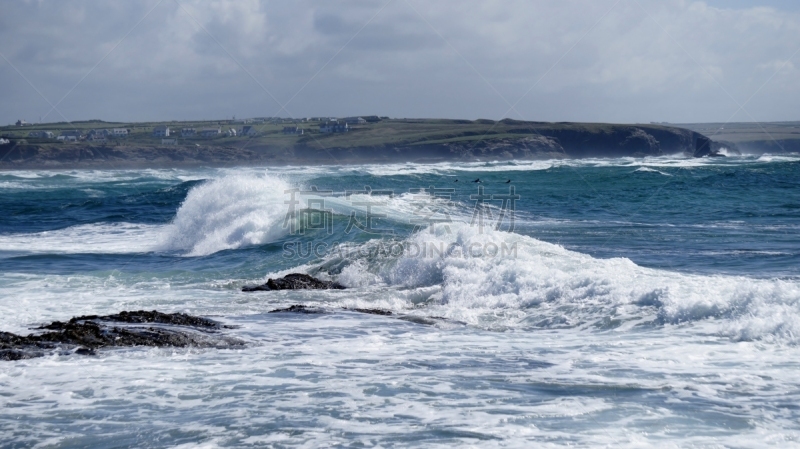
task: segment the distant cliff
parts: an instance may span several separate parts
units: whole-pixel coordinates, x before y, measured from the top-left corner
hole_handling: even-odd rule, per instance
[[[453,160],[481,160],[626,157],[641,157],[680,154],[692,157],[701,157],[716,154],[719,148],[708,138],[700,134],[686,129],[651,125],[624,125],[561,123],[554,124],[503,120],[504,125],[512,125],[497,135],[471,136],[476,138],[451,138],[445,141],[424,141],[374,146],[323,147],[312,139],[305,139],[305,145],[298,145],[294,150],[294,155],[299,158],[318,161],[333,159],[343,163],[357,162],[428,161]]]
[[[713,155],[720,146],[703,135],[687,129],[654,125],[636,125],[526,122],[506,119],[499,122],[487,120],[421,120],[390,120],[353,127],[348,133],[324,134],[310,132],[297,136],[275,132],[256,137],[241,137],[198,140],[183,139],[174,145],[159,145],[145,138],[98,143],[89,141],[53,143],[39,139],[10,139],[10,143],[0,146],[0,169],[31,168],[117,168],[305,164],[336,164],[418,162],[569,158],[640,157],[676,154],[698,157]]]

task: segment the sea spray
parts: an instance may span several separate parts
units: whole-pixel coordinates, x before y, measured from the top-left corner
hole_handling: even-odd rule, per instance
[[[165,228],[160,240],[160,247],[165,250],[182,251],[189,256],[199,256],[211,254],[222,250],[233,249],[248,245],[257,245],[276,240],[288,232],[284,224],[285,217],[284,192],[290,186],[278,177],[249,175],[232,175],[206,182],[192,189],[178,210],[174,220]]]

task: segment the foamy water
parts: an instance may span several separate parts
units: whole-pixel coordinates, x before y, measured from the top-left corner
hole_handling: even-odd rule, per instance
[[[461,167],[452,164],[273,169],[40,173],[6,173],[1,180],[20,184],[6,189],[0,246],[0,330],[25,334],[37,325],[74,316],[144,309],[203,315],[237,327],[226,331],[249,344],[236,350],[147,348],[102,350],[94,357],[55,353],[42,358],[0,363],[0,432],[7,447],[84,447],[423,446],[528,447],[534,446],[695,447],[793,447],[800,439],[797,372],[800,353],[800,278],[793,269],[798,258],[797,195],[789,186],[798,179],[793,157],[761,156],[698,161],[672,158],[474,164]],[[480,176],[486,193],[507,194],[510,178],[520,194],[517,228],[471,225],[476,184],[462,185]],[[333,193],[306,197],[324,201],[334,220],[333,229],[293,233],[287,222],[287,189],[309,190],[312,185]],[[346,290],[242,293],[240,287],[293,272],[303,272],[344,283]],[[344,193],[369,186],[397,193],[380,201],[378,227],[393,229],[393,234],[344,233],[351,215],[363,218],[369,195]],[[408,217],[445,212],[452,221],[415,231]],[[318,315],[270,314],[269,310],[300,303],[326,312]],[[450,199],[424,199],[411,190],[432,186],[455,189]],[[287,257],[286,245],[323,244],[325,252]],[[393,312],[388,317],[358,313],[353,308],[378,308]],[[742,194],[759,184],[758,197]],[[495,219],[501,206],[492,204]]]

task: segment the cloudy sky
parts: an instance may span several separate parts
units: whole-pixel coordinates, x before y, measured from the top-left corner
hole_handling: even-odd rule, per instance
[[[82,120],[96,118],[112,121],[187,120],[254,116],[377,115],[396,117],[504,118],[547,121],[674,122],[800,120],[800,2],[784,0],[743,1],[639,0],[468,1],[460,0],[239,1],[159,0],[125,1],[28,1],[4,1],[0,22],[0,122]]]

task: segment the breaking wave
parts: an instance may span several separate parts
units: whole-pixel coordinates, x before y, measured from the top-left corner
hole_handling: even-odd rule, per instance
[[[339,262],[337,254],[332,254],[321,266],[335,266],[343,262],[345,267],[340,270],[339,281],[352,287],[377,286],[430,291],[423,314],[440,316],[474,325],[497,329],[521,327],[548,328],[573,327],[619,329],[653,325],[679,325],[701,322],[712,325],[712,331],[736,340],[776,340],[800,343],[800,284],[797,280],[755,279],[742,276],[696,275],[640,267],[626,258],[599,259],[527,236],[485,229],[482,233],[475,228],[464,224],[455,226],[451,234],[440,228],[433,234],[425,231],[413,235],[404,245],[415,248],[396,257],[374,251],[363,251],[367,256]]]

